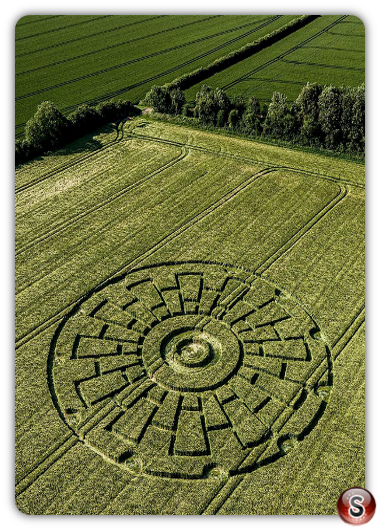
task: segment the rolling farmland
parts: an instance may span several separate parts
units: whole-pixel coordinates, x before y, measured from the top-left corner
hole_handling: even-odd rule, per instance
[[[16,136],[20,136],[23,132],[26,121],[30,118],[41,101],[52,100],[63,112],[68,113],[82,103],[94,103],[115,97],[123,97],[137,103],[153,84],[163,84],[182,74],[189,72],[218,58],[281,27],[295,17],[291,15],[277,15],[196,16],[192,15],[164,16],[115,16],[74,16],[64,15],[47,17],[31,16],[24,17],[17,23],[15,48],[16,64]]]
[[[353,484],[364,486],[364,164],[214,134],[141,117],[99,130],[57,152],[20,166],[16,171],[16,504],[28,514],[334,514],[338,495]],[[28,18],[20,20],[18,53],[27,53],[22,43],[33,33],[43,49],[48,31],[59,48],[61,23],[73,27],[72,40],[85,28],[110,23],[106,17],[82,17],[80,22],[69,17]],[[161,18],[132,17],[140,26],[162,24]],[[310,61],[304,46],[296,49],[298,60]],[[333,31],[341,33],[346,26],[339,22]],[[315,38],[315,53],[323,45]],[[46,49],[46,65],[53,60]],[[195,23],[194,29],[213,20]],[[340,37],[323,32],[323,38]]]

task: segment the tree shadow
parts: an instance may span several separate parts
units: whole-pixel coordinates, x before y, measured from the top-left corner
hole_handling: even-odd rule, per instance
[[[108,124],[103,126],[98,129],[79,138],[70,143],[68,143],[63,146],[58,150],[54,152],[55,155],[60,156],[65,156],[80,153],[88,152],[96,150],[100,148],[104,145],[104,142],[100,141],[98,137],[101,133],[106,134],[110,134],[112,138],[112,133],[116,134],[116,125],[112,124]]]

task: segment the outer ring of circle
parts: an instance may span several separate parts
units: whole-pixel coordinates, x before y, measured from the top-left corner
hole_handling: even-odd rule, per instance
[[[116,284],[125,279],[128,274],[145,270],[156,269],[161,267],[200,266],[216,266],[230,271],[248,273],[279,290],[286,295],[293,299],[296,303],[312,320],[320,329],[317,321],[310,311],[297,297],[275,283],[262,277],[254,271],[248,268],[226,263],[215,261],[193,260],[191,261],[172,261],[155,263],[134,268],[106,280],[82,296],[62,319],[56,328],[50,344],[50,346],[47,363],[47,380],[52,400],[59,416],[69,429],[78,437],[78,434],[73,426],[67,420],[60,406],[57,394],[55,388],[52,369],[54,364],[55,348],[58,338],[67,322],[72,317],[79,311],[83,303],[90,299],[94,294],[98,293],[108,286]],[[332,374],[332,360],[330,348],[326,343],[326,357],[329,367],[329,374]],[[282,455],[281,449],[273,457],[275,460]],[[242,470],[241,474],[246,474],[249,470]]]

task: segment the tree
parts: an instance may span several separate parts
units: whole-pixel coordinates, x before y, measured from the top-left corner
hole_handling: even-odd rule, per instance
[[[144,100],[147,105],[152,107],[156,112],[166,113],[170,112],[172,103],[168,87],[164,86],[153,86],[150,91],[146,95]]]
[[[246,110],[246,103],[245,99],[242,96],[238,95],[240,96],[236,96],[232,99],[231,104],[232,108],[236,109],[239,115],[240,118]]]
[[[251,112],[246,111],[243,115],[242,117],[242,121],[244,125],[245,128],[250,132],[256,132],[258,135],[261,131],[261,124],[260,120],[257,115]]]
[[[178,87],[170,89],[166,86],[153,86],[149,92],[146,95],[143,101],[146,105],[151,106],[155,111],[163,113],[174,114],[181,114],[183,108],[186,102],[185,95],[183,91]]]
[[[170,91],[170,113],[175,114],[181,114],[183,107],[186,102],[186,100],[184,92],[179,88],[175,88]]]
[[[194,115],[198,117],[203,123],[216,125],[220,127],[224,126],[228,118],[228,113],[231,107],[231,103],[228,97],[222,89],[216,87],[215,91],[210,87],[204,84],[196,95],[196,102]]]
[[[83,104],[78,107],[74,112],[69,115],[68,119],[72,124],[75,131],[75,136],[80,136],[89,132],[95,129],[100,125],[101,117],[98,110],[92,107],[87,104]]]
[[[22,140],[16,140],[15,147],[15,164],[17,165],[27,160],[27,159],[31,157],[35,154],[28,143],[25,139],[20,139]]]
[[[25,138],[27,143],[35,150],[46,150],[53,149],[62,144],[65,140],[69,125],[68,121],[52,102],[48,101],[44,101],[38,106],[35,114],[27,123],[25,129]]]
[[[307,117],[313,120],[317,121],[319,112],[318,100],[321,93],[321,87],[316,83],[310,83],[308,82],[302,89],[299,95],[296,100],[297,106],[299,107],[301,114],[303,118]]]
[[[352,125],[350,137],[351,143],[354,148],[364,152],[365,138],[365,85],[363,84],[355,89],[354,96],[354,100],[352,108]]]
[[[276,91],[274,91],[264,124],[264,133],[272,136],[276,138],[284,138],[289,126],[289,115],[290,115],[287,103],[287,96]]]
[[[239,122],[240,118],[239,113],[237,109],[232,109],[229,114],[228,119],[228,123],[229,127],[233,129],[236,128]]]
[[[216,121],[216,126],[220,128],[224,126],[228,118],[228,116],[226,116],[226,114],[223,110],[219,110],[217,114]]]
[[[253,114],[257,117],[259,117],[261,112],[259,100],[255,97],[254,96],[249,98],[246,106],[246,110],[245,112]]]
[[[223,90],[217,87],[214,92],[214,98],[215,106],[217,111],[216,120],[216,126],[220,127],[224,126],[227,120],[229,111],[231,107],[231,101]]]
[[[324,142],[327,148],[337,148],[340,143],[342,137],[341,122],[342,109],[341,102],[341,90],[331,85],[324,87],[318,99],[319,113],[318,117],[321,129],[324,134]]]
[[[316,83],[307,83],[302,89],[294,104],[294,114],[299,121],[300,135],[310,143],[314,143],[318,141],[320,137],[319,108],[319,97],[321,93],[321,87]]]
[[[200,120],[205,123],[210,123],[215,124],[218,111],[218,108],[215,101],[214,92],[212,88],[206,85],[202,85],[201,89],[196,95],[196,103],[195,107],[197,115]]]
[[[243,113],[242,120],[245,127],[249,132],[253,132],[260,133],[261,131],[261,121],[260,123],[261,114],[260,103],[256,97],[249,98],[247,103],[245,112]]]

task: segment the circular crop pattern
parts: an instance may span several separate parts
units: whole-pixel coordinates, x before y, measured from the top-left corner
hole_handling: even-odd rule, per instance
[[[108,459],[132,472],[175,478],[222,480],[231,475],[250,472],[279,458],[295,448],[316,425],[325,410],[332,382],[331,355],[321,331],[312,317],[296,300],[270,283],[249,271],[218,264],[187,262],[155,265],[136,270],[114,279],[85,297],[59,325],[52,342],[49,363],[49,380],[53,398],[62,418],[85,444]]]

